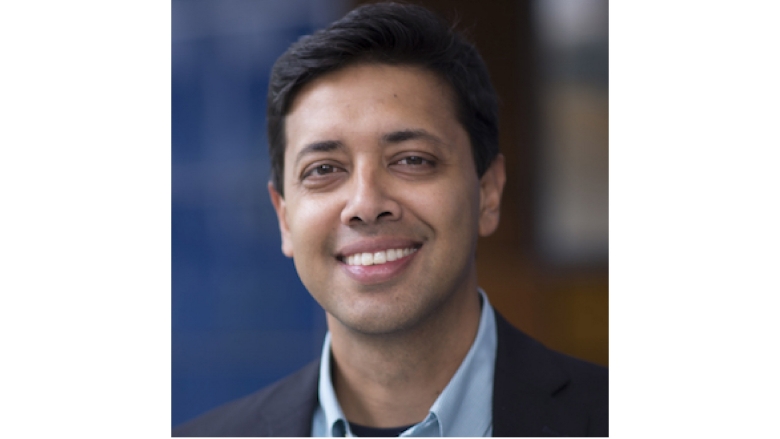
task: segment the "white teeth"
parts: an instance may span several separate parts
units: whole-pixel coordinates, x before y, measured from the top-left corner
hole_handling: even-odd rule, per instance
[[[345,257],[344,260],[349,265],[363,265],[363,266],[383,264],[387,262],[391,262],[414,253],[418,249],[410,248],[406,248],[404,249],[390,249],[373,253],[359,253]]]

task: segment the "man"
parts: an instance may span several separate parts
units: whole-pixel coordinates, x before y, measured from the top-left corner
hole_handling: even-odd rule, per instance
[[[268,129],[272,169],[269,193],[279,219],[283,253],[292,258],[303,284],[326,311],[328,330],[320,360],[274,385],[208,413],[174,430],[174,436],[607,436],[607,370],[551,351],[510,326],[492,307],[478,285],[475,263],[477,237],[491,235],[498,226],[501,195],[505,181],[504,160],[498,151],[497,102],[486,68],[475,48],[451,30],[447,23],[423,8],[408,5],[378,4],[358,8],[326,29],[295,43],[274,65],[268,99]]]

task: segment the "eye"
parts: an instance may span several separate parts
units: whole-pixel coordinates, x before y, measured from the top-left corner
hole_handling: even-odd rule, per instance
[[[426,154],[416,154],[410,151],[405,155],[401,155],[391,161],[390,167],[397,175],[409,178],[415,178],[431,176],[436,174],[439,162],[433,156]]]
[[[327,174],[330,173],[335,172],[335,168],[331,165],[327,164],[317,166],[311,170],[311,173],[319,175]]]
[[[435,166],[435,163],[420,156],[408,156],[396,162],[396,164],[402,165],[413,166],[420,166],[424,165],[429,166]]]
[[[328,163],[317,163],[306,168],[301,175],[301,180],[307,180],[318,181],[322,179],[328,179],[333,174],[344,172],[344,168]]]
[[[305,179],[309,177],[320,177],[339,172],[344,172],[344,170],[338,167],[331,164],[324,163],[315,165],[306,169],[302,176],[302,179]]]

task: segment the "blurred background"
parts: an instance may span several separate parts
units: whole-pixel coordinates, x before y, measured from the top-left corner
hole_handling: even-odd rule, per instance
[[[291,43],[338,18],[355,6],[368,2],[341,0],[172,0],[172,426],[235,398],[245,395],[292,372],[319,356],[326,328],[324,313],[298,280],[292,261],[281,255],[279,229],[266,189],[269,171],[265,133],[265,103],[270,67]],[[423,5],[458,23],[482,53],[500,99],[500,144],[507,161],[508,178],[504,196],[501,224],[496,234],[479,242],[478,276],[493,305],[515,325],[555,350],[608,366],[608,5],[606,0],[539,0],[515,1],[422,0],[409,2]]]

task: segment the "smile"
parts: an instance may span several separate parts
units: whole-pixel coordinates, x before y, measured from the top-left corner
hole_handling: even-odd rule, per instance
[[[409,255],[417,251],[417,248],[411,247],[407,248],[390,249],[369,253],[358,253],[344,257],[344,261],[347,265],[358,266],[380,265],[400,259]]]

